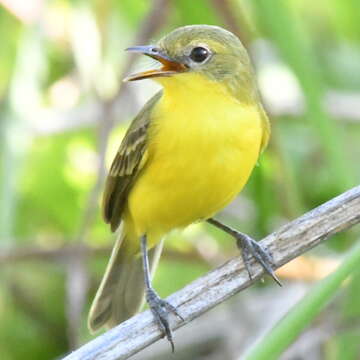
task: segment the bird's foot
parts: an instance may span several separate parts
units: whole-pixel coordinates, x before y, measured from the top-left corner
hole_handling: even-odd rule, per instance
[[[250,280],[252,280],[250,261],[250,255],[253,255],[263,268],[274,280],[279,286],[283,286],[280,281],[275,274],[272,268],[273,264],[272,258],[269,252],[260,244],[249,236],[245,234],[233,230],[232,235],[236,238],[237,246],[241,251],[242,256],[244,264],[249,275]]]
[[[150,288],[146,292],[146,300],[153,315],[159,327],[164,335],[171,344],[172,351],[173,353],[175,349],[173,340],[172,333],[169,322],[169,314],[172,313],[176,316],[181,320],[184,321],[184,320],[175,307],[168,302],[160,298],[154,290]]]

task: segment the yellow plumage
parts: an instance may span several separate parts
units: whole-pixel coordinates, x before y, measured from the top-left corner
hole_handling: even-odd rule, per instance
[[[262,136],[262,127],[260,113],[256,104],[244,105],[231,95],[223,85],[209,80],[197,74],[187,73],[171,79],[164,78],[160,81],[164,87],[164,95],[152,110],[146,161],[129,195],[126,222],[131,222],[137,238],[146,232],[151,247],[165,234],[175,228],[186,226],[196,221],[208,218],[228,204],[240,192],[247,180],[258,158]]]

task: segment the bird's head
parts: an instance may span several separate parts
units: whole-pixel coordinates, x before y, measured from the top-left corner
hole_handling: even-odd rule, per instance
[[[127,50],[144,54],[158,61],[162,66],[158,68],[128,76],[124,81],[131,81],[152,78],[164,85],[175,80],[185,80],[188,78],[195,79],[191,75],[196,74],[211,81],[224,83],[233,92],[238,92],[240,87],[246,87],[249,94],[249,87],[253,88],[253,74],[249,58],[246,50],[238,38],[230,32],[217,26],[201,25],[193,25],[179,28],[173,31],[164,37],[155,45],[129,47]]]

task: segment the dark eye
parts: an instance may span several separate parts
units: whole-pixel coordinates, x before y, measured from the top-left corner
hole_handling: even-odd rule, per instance
[[[197,47],[193,48],[190,54],[190,58],[195,62],[200,63],[204,61],[208,58],[209,54],[209,51],[205,48],[201,47]]]

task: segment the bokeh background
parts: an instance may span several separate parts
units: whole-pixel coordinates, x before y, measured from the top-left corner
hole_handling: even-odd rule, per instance
[[[257,166],[245,191],[220,216],[229,223],[257,238],[261,238],[281,225],[359,183],[360,173],[360,2],[356,0],[173,0],[0,0],[0,359],[57,359],[90,339],[86,326],[86,315],[104,270],[114,238],[101,220],[99,202],[105,173],[131,119],[157,88],[151,81],[123,84],[120,78],[132,71],[145,69],[151,62],[123,52],[127,46],[148,44],[176,27],[188,24],[215,24],[225,27],[238,35],[251,53],[266,107],[271,118],[273,133],[270,145]],[[314,285],[337,268],[359,237],[359,230],[354,229],[334,238],[279,270],[285,286],[280,290],[267,278],[174,334],[178,350],[171,359],[242,359],[250,348],[261,345],[262,337],[303,297],[315,292]],[[310,317],[306,328],[293,344],[281,355],[281,359],[360,359],[360,270],[359,266],[320,312]],[[200,224],[170,235],[155,280],[155,286],[163,297],[238,253],[231,238],[205,224]],[[170,355],[168,343],[162,341],[133,359],[168,359]]]

